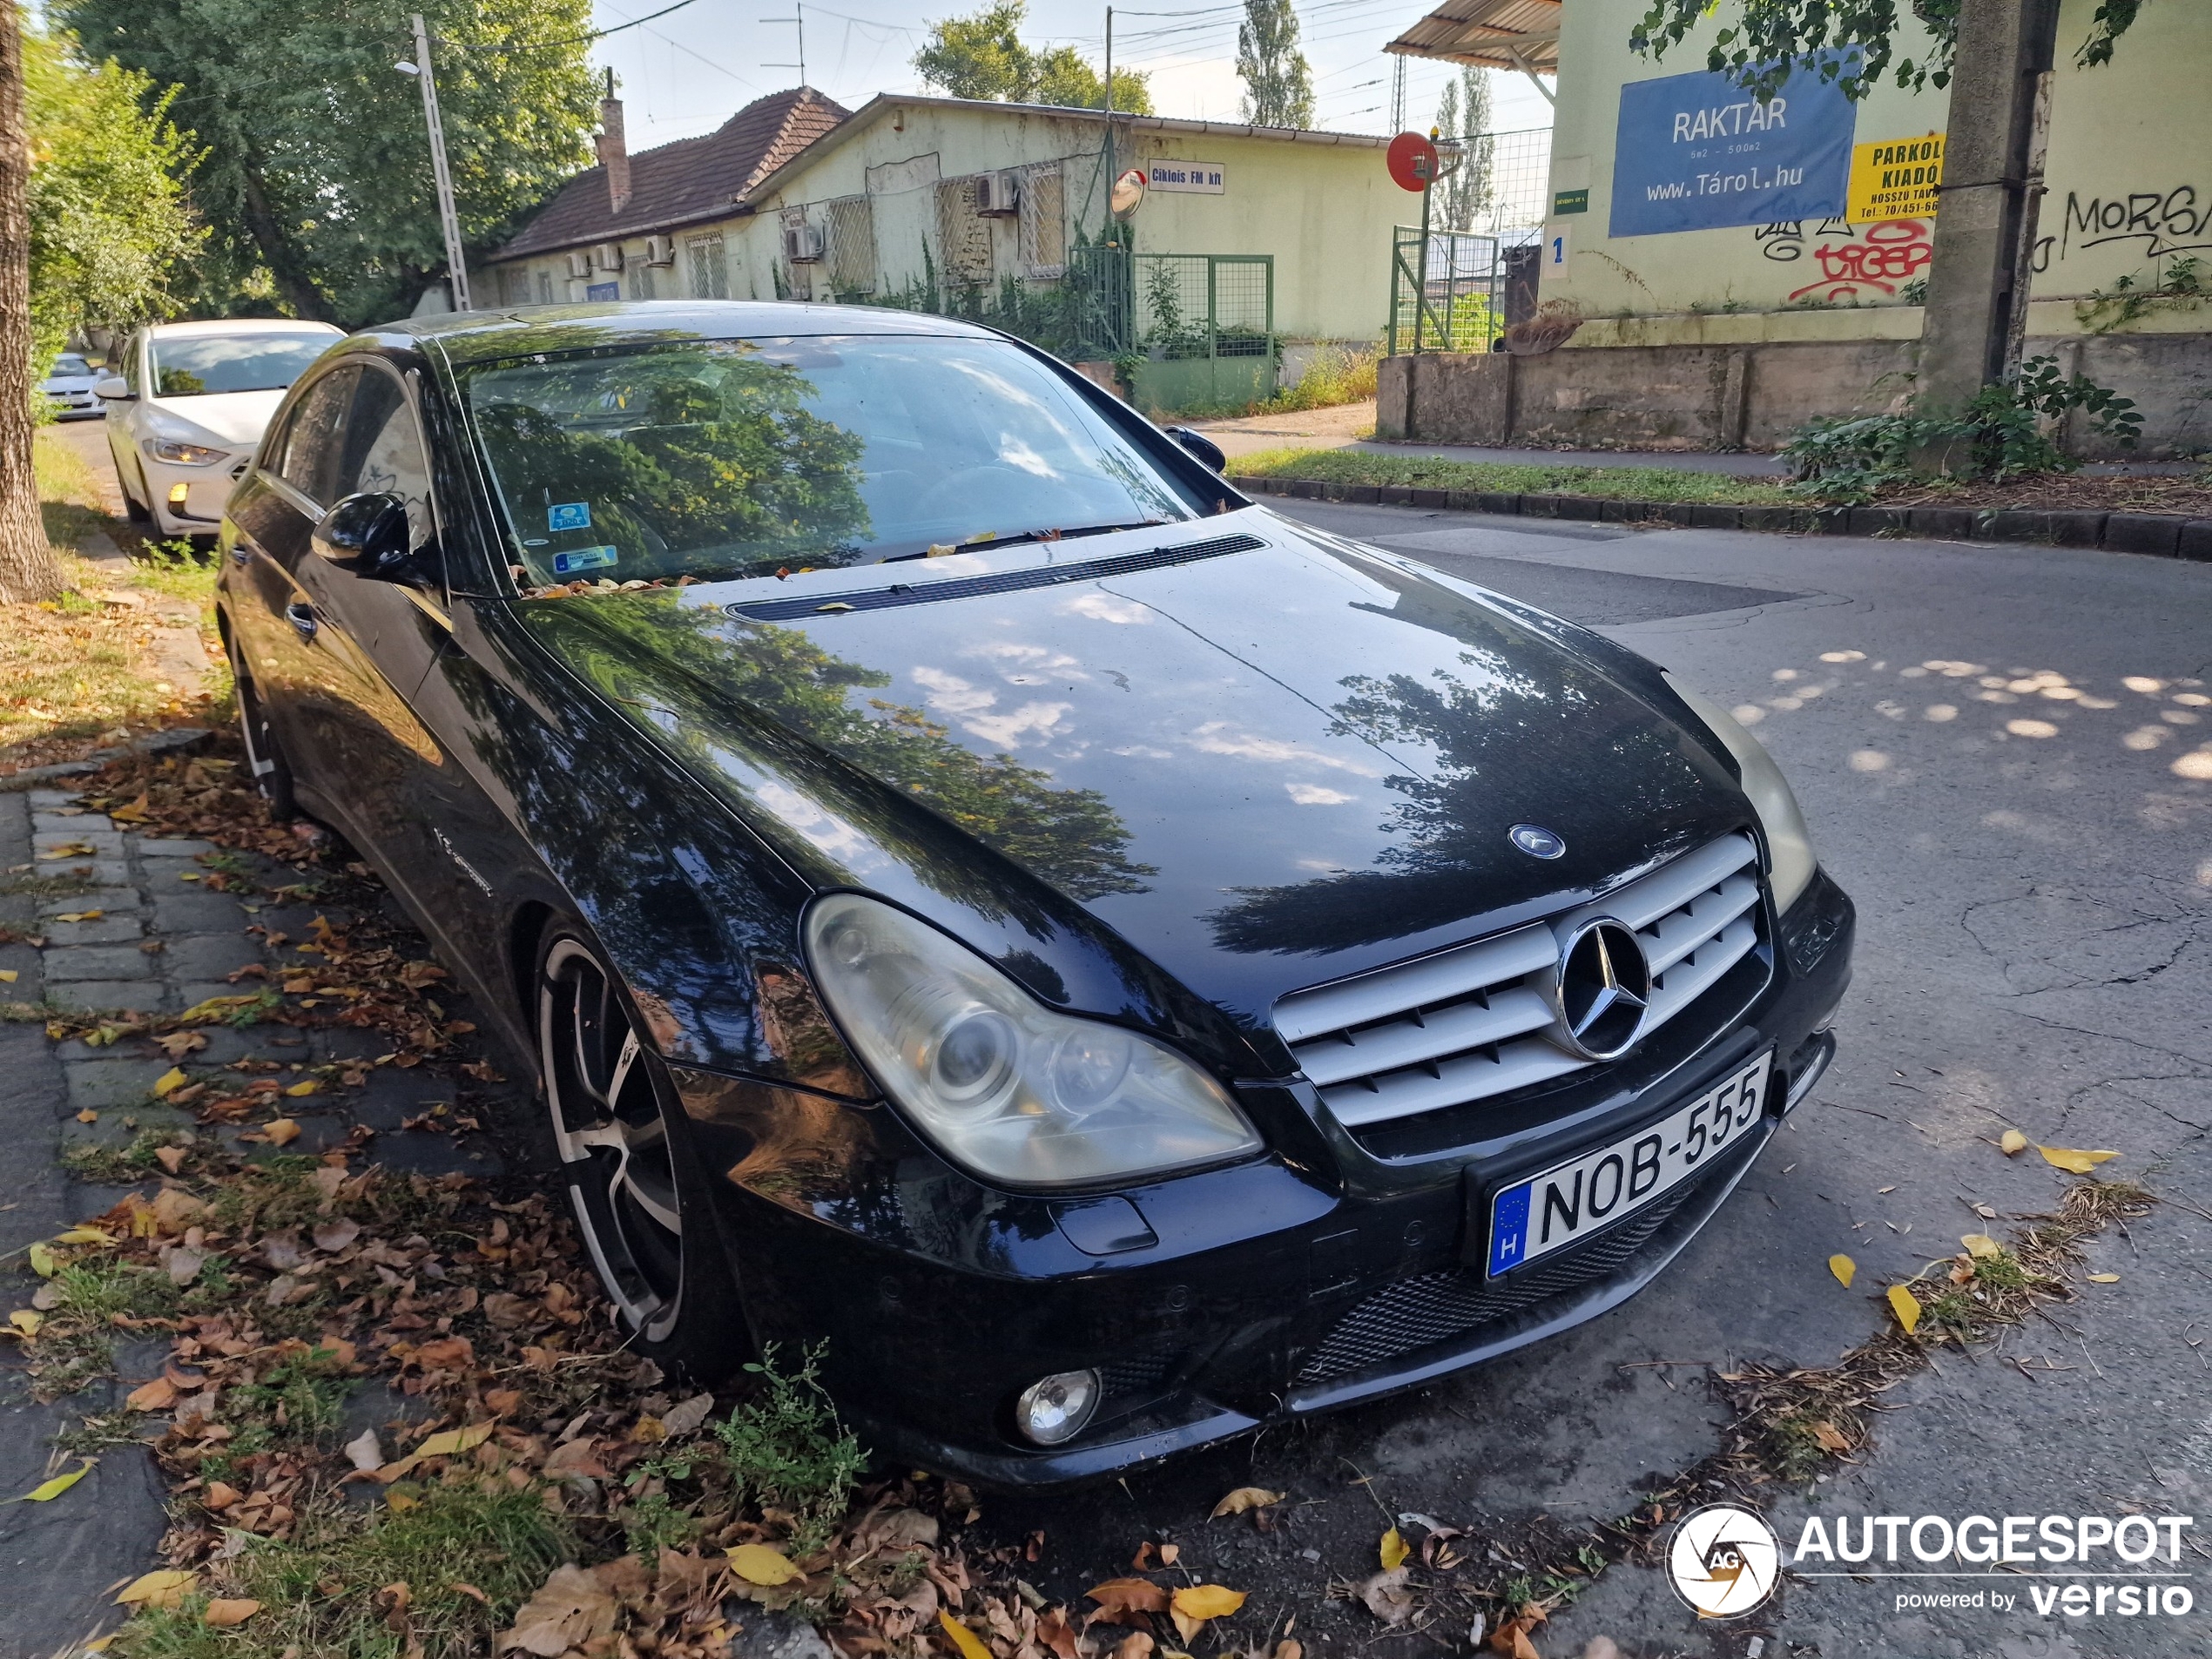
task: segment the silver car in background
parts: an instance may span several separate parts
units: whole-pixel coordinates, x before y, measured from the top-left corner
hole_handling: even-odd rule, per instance
[[[60,420],[98,418],[105,413],[104,406],[92,389],[101,377],[84,355],[74,352],[64,352],[57,355],[51,370],[40,387]]]

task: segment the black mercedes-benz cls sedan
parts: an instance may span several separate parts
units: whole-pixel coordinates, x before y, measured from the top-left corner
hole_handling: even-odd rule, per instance
[[[1180,440],[1027,345],[967,324],[884,309],[666,303],[478,314],[391,326],[337,345],[294,387],[228,506],[219,603],[253,767],[276,806],[326,819],[370,859],[542,1082],[546,1129],[594,1264],[642,1352],[711,1379],[766,1342],[818,1348],[839,1403],[878,1451],[971,1479],[1036,1484],[1080,1478],[1427,1380],[1558,1332],[1629,1298],[1683,1248],[1826,1065],[1853,934],[1851,904],[1818,867],[1792,794],[1765,753],[1723,711],[1607,639],[1400,557],[1302,527],[1244,499]]]

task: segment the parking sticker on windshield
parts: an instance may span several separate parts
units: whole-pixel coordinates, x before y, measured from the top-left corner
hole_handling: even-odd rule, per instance
[[[592,523],[590,505],[586,502],[550,505],[548,509],[549,529],[552,531],[570,531],[589,529]]]
[[[576,549],[555,554],[552,563],[555,574],[561,576],[570,576],[581,571],[617,564],[618,556],[617,549],[610,545],[598,545]]]

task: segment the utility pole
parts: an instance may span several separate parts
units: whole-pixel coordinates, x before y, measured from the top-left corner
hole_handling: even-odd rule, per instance
[[[415,64],[397,64],[401,71],[413,73],[419,80],[430,148],[442,226],[448,263],[449,287],[454,310],[462,313],[471,309],[465,260],[435,91],[428,35],[422,14],[412,15],[416,54]]]
[[[2017,371],[2026,325],[2040,197],[2060,0],[1965,0],[1960,10],[1944,167],[1925,307],[1919,388],[1924,408],[1956,410],[1986,386],[2006,380]],[[1916,459],[1925,471],[1949,470],[1952,458],[1941,447]]]
[[[761,18],[761,24],[793,24],[797,32],[797,63],[762,64],[761,67],[792,67],[799,72],[799,84],[802,88],[807,84],[804,44],[803,5],[794,1],[794,14],[789,17]]]
[[[1105,10],[1103,105],[1105,118],[1103,149],[1108,193],[1107,201],[1109,225],[1113,222],[1113,191],[1118,180],[1113,121],[1113,9],[1109,4]]]
[[[1393,80],[1390,111],[1390,129],[1393,135],[1405,130],[1407,66],[1407,59],[1401,54],[1393,57]]]

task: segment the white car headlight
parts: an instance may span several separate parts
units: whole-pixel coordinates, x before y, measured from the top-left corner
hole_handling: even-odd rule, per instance
[[[1667,683],[1708,725],[1738,761],[1743,787],[1762,820],[1771,858],[1770,882],[1777,916],[1787,911],[1805,889],[1818,866],[1808,829],[1792,791],[1770,756],[1751,733],[1726,711],[1666,673]]]
[[[145,442],[148,453],[155,459],[174,464],[200,466],[212,464],[226,458],[226,451],[172,439],[147,439]]]
[[[817,987],[864,1064],[921,1134],[954,1162],[988,1181],[1023,1187],[1076,1185],[1156,1175],[1258,1152],[1264,1143],[1227,1093],[1196,1065],[1164,1045],[1119,1027],[1052,1011],[977,954],[932,927],[880,900],[840,893],[815,900],[804,919],[806,949]]]

